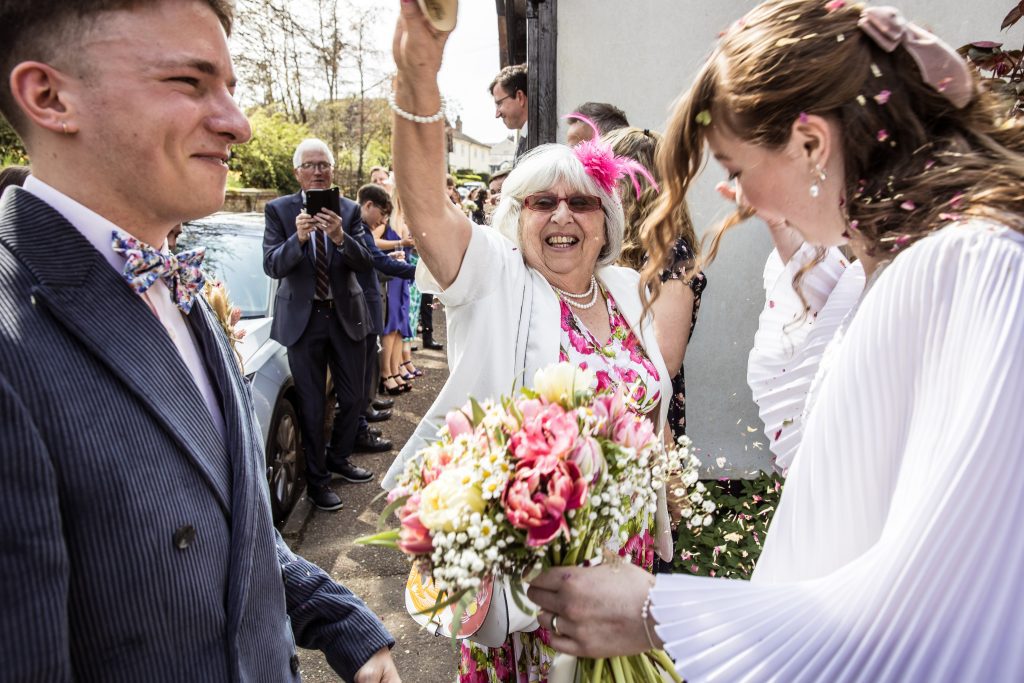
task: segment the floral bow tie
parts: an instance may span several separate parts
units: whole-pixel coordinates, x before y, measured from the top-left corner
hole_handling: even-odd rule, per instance
[[[149,246],[118,230],[113,230],[112,235],[112,247],[115,252],[125,256],[126,261],[122,274],[129,285],[139,294],[144,294],[160,277],[164,280],[171,293],[172,301],[186,314],[190,312],[196,292],[203,286],[205,277],[200,269],[205,253],[205,247],[183,252],[176,255],[162,252]]]

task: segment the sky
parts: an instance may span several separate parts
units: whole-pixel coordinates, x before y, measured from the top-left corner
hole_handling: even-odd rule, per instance
[[[490,0],[464,0],[460,3],[458,25],[448,40],[439,78],[440,91],[449,101],[451,110],[458,110],[463,120],[463,132],[483,143],[490,144],[501,141],[511,133],[495,115],[493,99],[486,89],[499,70],[497,19],[495,4]],[[352,4],[360,8],[376,7],[381,17],[375,29],[375,41],[382,51],[383,61],[378,70],[382,72],[392,72],[395,68],[391,52],[391,43],[401,0],[351,0]],[[454,114],[449,118],[454,122]]]

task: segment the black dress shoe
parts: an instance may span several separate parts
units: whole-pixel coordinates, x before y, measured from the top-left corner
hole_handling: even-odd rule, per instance
[[[390,409],[378,410],[371,407],[364,412],[365,419],[369,422],[381,422],[390,419],[392,413]]]
[[[384,439],[379,436],[374,436],[368,433],[357,435],[357,438],[353,450],[355,452],[369,453],[384,452],[391,450],[393,446],[391,441]]]
[[[372,472],[364,468],[352,464],[347,459],[335,464],[329,464],[327,467],[328,470],[338,475],[345,480],[354,483],[365,483],[373,480],[374,476]]]
[[[382,436],[382,430],[372,427],[368,427],[367,432],[370,435],[374,437],[378,437],[378,438]]]
[[[378,410],[383,410],[392,408],[394,405],[394,400],[385,398],[376,398],[372,403],[372,407]]]
[[[423,348],[431,350],[443,350],[443,345],[434,341],[432,336],[424,336],[423,341]]]
[[[335,511],[341,509],[343,505],[339,496],[328,487],[324,487],[311,487],[307,489],[307,495],[316,507],[321,510],[328,511]]]

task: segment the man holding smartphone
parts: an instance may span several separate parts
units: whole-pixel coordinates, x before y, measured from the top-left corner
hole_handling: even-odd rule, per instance
[[[334,160],[331,150],[322,140],[310,138],[299,143],[292,160],[301,191],[272,201],[265,207],[264,271],[280,281],[270,336],[288,348],[289,364],[295,383],[305,459],[308,496],[320,510],[339,510],[343,503],[330,486],[332,472],[353,483],[372,481],[373,473],[350,462],[358,431],[358,418],[364,403],[365,344],[371,331],[370,314],[356,274],[371,270],[374,264],[363,243],[359,205],[331,192]],[[329,366],[338,403],[329,446],[325,441],[323,428],[327,403],[327,370]]]

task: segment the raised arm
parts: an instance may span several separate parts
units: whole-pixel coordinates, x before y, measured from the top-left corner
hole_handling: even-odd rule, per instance
[[[444,125],[443,119],[429,123],[415,123],[395,114],[392,134],[393,162],[397,187],[401,196],[406,220],[416,231],[414,236],[420,256],[439,285],[447,288],[458,276],[471,234],[471,223],[458,207],[454,206],[445,194],[446,171]],[[398,73],[395,83],[395,104],[404,111],[419,116],[429,117],[439,111],[441,102],[437,79],[447,35],[436,31],[431,27],[414,2],[402,2],[393,43],[393,50]]]

